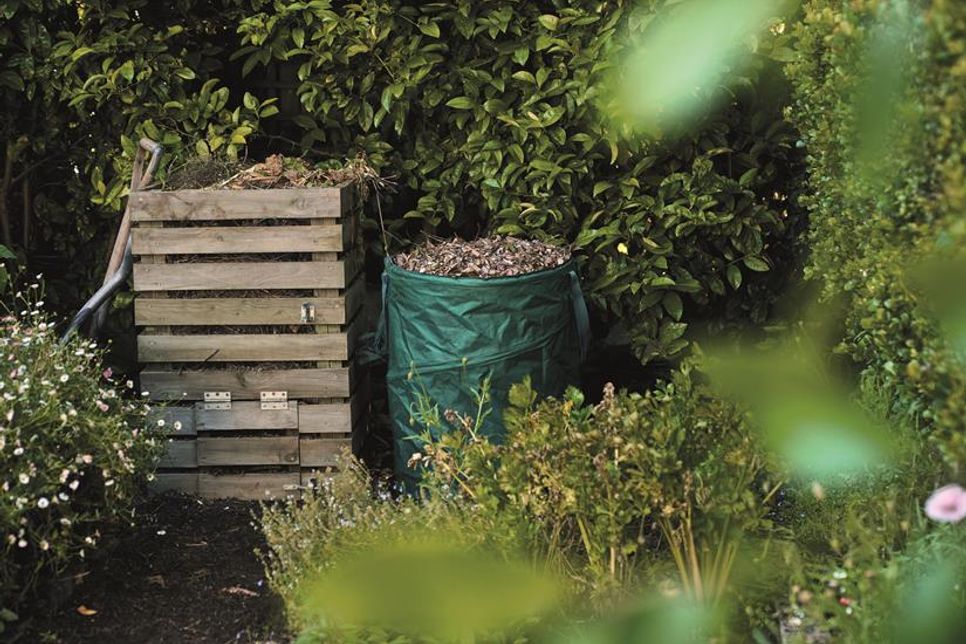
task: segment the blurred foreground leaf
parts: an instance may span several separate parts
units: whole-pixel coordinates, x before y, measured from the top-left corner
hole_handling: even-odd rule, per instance
[[[768,448],[783,461],[793,475],[820,480],[833,485],[837,476],[858,474],[871,467],[889,462],[893,458],[894,445],[888,429],[874,420],[852,400],[848,386],[835,380],[805,347],[791,342],[784,342],[768,350],[716,352],[708,363],[715,385],[724,393],[739,400],[751,409]]]
[[[687,3],[674,3],[654,19],[642,35],[640,43],[623,64],[623,75],[617,98],[621,110],[641,129],[653,131],[666,127],[684,126],[707,108],[710,90],[723,81],[726,73],[740,66],[752,52],[755,35],[766,27],[767,18],[777,15],[786,3],[772,0],[695,0]]]
[[[954,351],[962,358],[966,358],[966,300],[963,296],[963,289],[966,284],[966,254],[961,253],[957,255],[937,256],[922,263],[910,272],[910,279],[912,287],[924,296],[924,304],[937,318],[942,330]]]
[[[556,585],[535,573],[523,563],[506,561],[481,552],[470,551],[447,542],[444,538],[418,536],[410,540],[393,543],[381,549],[360,552],[339,562],[308,587],[305,595],[304,608],[306,616],[313,620],[354,627],[363,626],[376,627],[387,631],[445,640],[472,640],[489,633],[502,632],[550,609],[557,600]]]

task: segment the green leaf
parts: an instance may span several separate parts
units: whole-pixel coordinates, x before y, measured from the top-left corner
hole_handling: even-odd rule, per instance
[[[542,26],[548,30],[553,31],[557,29],[559,23],[559,19],[557,16],[550,14],[544,14],[539,17],[538,21]]]
[[[181,68],[176,71],[176,75],[185,80],[191,80],[196,78],[196,74],[192,69],[184,67],[186,68]]]
[[[743,259],[745,266],[754,271],[759,272],[766,272],[770,270],[769,266],[762,258],[755,256],[750,256]]]
[[[536,85],[536,79],[532,73],[523,69],[512,74],[512,78],[525,82],[528,82]]]
[[[133,81],[135,70],[134,72],[134,68],[133,61],[127,60],[116,72],[129,82]]]
[[[735,264],[729,264],[726,271],[728,281],[732,288],[736,290],[742,285],[742,274],[740,268]]]
[[[739,185],[744,187],[750,184],[757,176],[758,172],[758,168],[756,167],[750,169],[743,173],[739,179]]]
[[[16,257],[12,250],[1,244],[0,245],[0,259],[15,259]]]
[[[247,109],[252,110],[256,109],[258,105],[258,102],[255,96],[247,92],[243,95],[243,104]]]
[[[676,292],[670,291],[665,294],[662,304],[666,311],[671,315],[674,320],[678,321],[681,319],[683,312],[683,303],[681,297]]]
[[[466,110],[473,109],[475,104],[473,100],[465,96],[461,96],[451,99],[445,103],[446,105],[452,108]]]
[[[94,49],[89,47],[80,47],[74,51],[71,55],[71,60],[75,62],[84,56],[93,52],[94,52]]]
[[[418,26],[421,32],[426,35],[435,38],[440,38],[440,30],[438,24],[434,23],[419,24]]]

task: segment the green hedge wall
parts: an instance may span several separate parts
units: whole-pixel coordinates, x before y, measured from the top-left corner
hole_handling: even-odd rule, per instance
[[[676,356],[686,345],[687,324],[703,318],[717,324],[763,320],[776,287],[794,256],[792,244],[799,220],[789,200],[788,178],[796,173],[795,136],[780,112],[787,99],[768,38],[762,38],[750,67],[736,71],[726,86],[701,88],[718,106],[684,137],[649,138],[615,126],[603,109],[603,92],[629,44],[679,3],[656,0],[642,3],[467,1],[424,3],[389,0],[282,2],[224,0],[206,5],[177,0],[164,7],[142,1],[0,0],[16,27],[0,33],[0,46],[15,46],[30,29],[45,35],[29,64],[6,65],[0,92],[25,115],[38,108],[63,115],[65,129],[87,133],[72,158],[91,183],[87,191],[101,213],[121,206],[134,140],[142,134],[161,140],[177,159],[193,153],[239,154],[254,140],[273,145],[290,139],[310,155],[346,158],[362,150],[383,173],[397,175],[411,202],[389,225],[398,237],[412,239],[413,231],[473,234],[489,229],[576,244],[590,296],[643,360]],[[277,91],[251,82],[280,72],[295,78],[295,107],[278,114]],[[49,232],[65,248],[74,240],[57,227]],[[22,85],[35,88],[32,100],[13,94]],[[6,140],[18,137],[17,124],[3,129]],[[41,60],[46,66],[44,75],[33,73]]]
[[[869,0],[851,1],[813,0],[805,4],[803,20],[795,27],[797,58],[786,67],[795,88],[795,100],[787,113],[800,129],[806,145],[809,188],[802,200],[809,211],[811,255],[806,273],[823,284],[825,297],[844,299],[848,316],[841,350],[900,392],[895,411],[916,416],[933,436],[952,467],[961,471],[966,464],[966,372],[909,275],[919,262],[938,253],[962,249],[966,236],[966,170],[963,163],[966,156],[966,4],[953,0],[909,3],[902,49],[890,52],[889,65],[906,59],[908,85],[894,96],[894,123],[887,150],[872,166],[861,171],[861,131],[864,54],[883,23],[898,20],[903,3],[886,4]],[[952,274],[938,279],[957,279]]]
[[[735,317],[761,319],[771,301],[760,273],[789,260],[785,241],[792,236],[786,210],[784,180],[793,164],[791,129],[781,116],[783,95],[780,90],[755,91],[766,58],[727,88],[704,88],[721,96],[724,104],[685,138],[656,140],[620,131],[601,109],[604,90],[624,52],[667,3],[455,1],[426,4],[388,0],[370,0],[346,5],[324,2],[278,4],[241,20],[239,60],[247,70],[282,59],[297,67],[298,94],[304,113],[294,119],[304,130],[302,143],[335,149],[364,148],[386,172],[396,172],[419,199],[405,217],[424,221],[430,228],[468,232],[485,229],[574,243],[581,255],[591,298],[615,320],[623,321],[639,358],[669,357],[684,348],[686,323],[728,300]]]

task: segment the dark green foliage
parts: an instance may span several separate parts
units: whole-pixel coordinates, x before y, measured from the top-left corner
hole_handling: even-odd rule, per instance
[[[761,321],[791,259],[796,216],[787,212],[788,178],[795,170],[791,131],[779,112],[786,98],[770,59],[771,43],[764,39],[753,63],[725,86],[701,88],[716,106],[686,135],[643,136],[617,124],[605,107],[622,59],[666,3],[660,0],[640,4],[581,2],[518,3],[510,1],[415,3],[393,0],[365,0],[355,3],[224,0],[203,7],[181,0],[163,8],[140,0],[119,2],[6,1],[0,7],[11,18],[0,37],[0,46],[19,52],[6,60],[2,78],[4,111],[17,117],[6,122],[2,139],[9,143],[27,135],[32,152],[16,156],[17,174],[31,167],[33,195],[26,218],[34,222],[34,241],[13,223],[28,248],[42,244],[62,253],[94,238],[103,246],[124,195],[134,142],[143,134],[162,141],[174,163],[191,154],[238,154],[253,140],[339,161],[364,150],[372,164],[405,185],[390,231],[456,231],[469,236],[490,229],[576,244],[591,296],[643,360],[676,355],[685,347],[687,322],[702,318]],[[292,80],[290,89],[258,89],[262,79],[275,76]],[[12,210],[24,191],[20,180],[1,197]],[[58,167],[31,166],[46,155],[57,159]],[[60,177],[67,191],[38,187]],[[39,33],[23,54],[23,32]]]
[[[801,131],[808,153],[809,190],[803,200],[811,215],[809,275],[821,281],[827,298],[844,298],[847,309],[846,327],[841,349],[896,391],[896,413],[922,418],[955,469],[966,464],[966,372],[941,333],[920,292],[913,288],[909,274],[923,258],[961,249],[966,236],[966,185],[963,159],[966,148],[966,59],[962,45],[966,36],[966,5],[956,1],[912,2],[909,20],[882,3],[816,0],[804,6],[804,20],[794,29],[798,57],[786,69],[795,89],[795,101],[788,113]],[[898,85],[879,108],[887,111],[884,132],[871,132],[859,127],[869,103],[858,98],[869,90],[865,72],[871,67],[865,52],[882,26],[895,23],[904,27],[908,53],[898,52],[894,64],[905,65],[906,86]],[[870,161],[863,153],[868,140],[877,135],[886,142],[887,153]],[[934,272],[934,281],[947,278]]]
[[[637,354],[644,360],[677,354],[685,345],[686,322],[727,299],[736,316],[761,320],[771,299],[757,274],[790,262],[784,241],[791,236],[784,204],[785,179],[792,164],[790,129],[779,114],[783,96],[769,83],[757,88],[760,69],[724,88],[703,88],[724,103],[686,137],[654,140],[612,123],[603,107],[614,70],[664,2],[647,2],[635,8],[623,3],[573,2],[449,2],[425,4],[380,0],[336,7],[327,2],[296,3],[251,16],[240,22],[245,45],[239,52],[245,70],[280,59],[297,68],[298,96],[305,113],[295,117],[305,147],[319,145],[334,151],[360,146],[387,172],[397,172],[416,197],[415,207],[404,216],[471,234],[485,228],[576,244],[592,298],[628,330]]]

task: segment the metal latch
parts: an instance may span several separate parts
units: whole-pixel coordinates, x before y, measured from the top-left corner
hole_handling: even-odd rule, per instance
[[[288,410],[288,404],[287,391],[262,391],[260,394],[260,406],[261,410]]]
[[[301,323],[314,323],[316,320],[316,307],[314,303],[306,302],[301,305]]]
[[[231,410],[231,393],[227,391],[204,391],[204,410]]]

